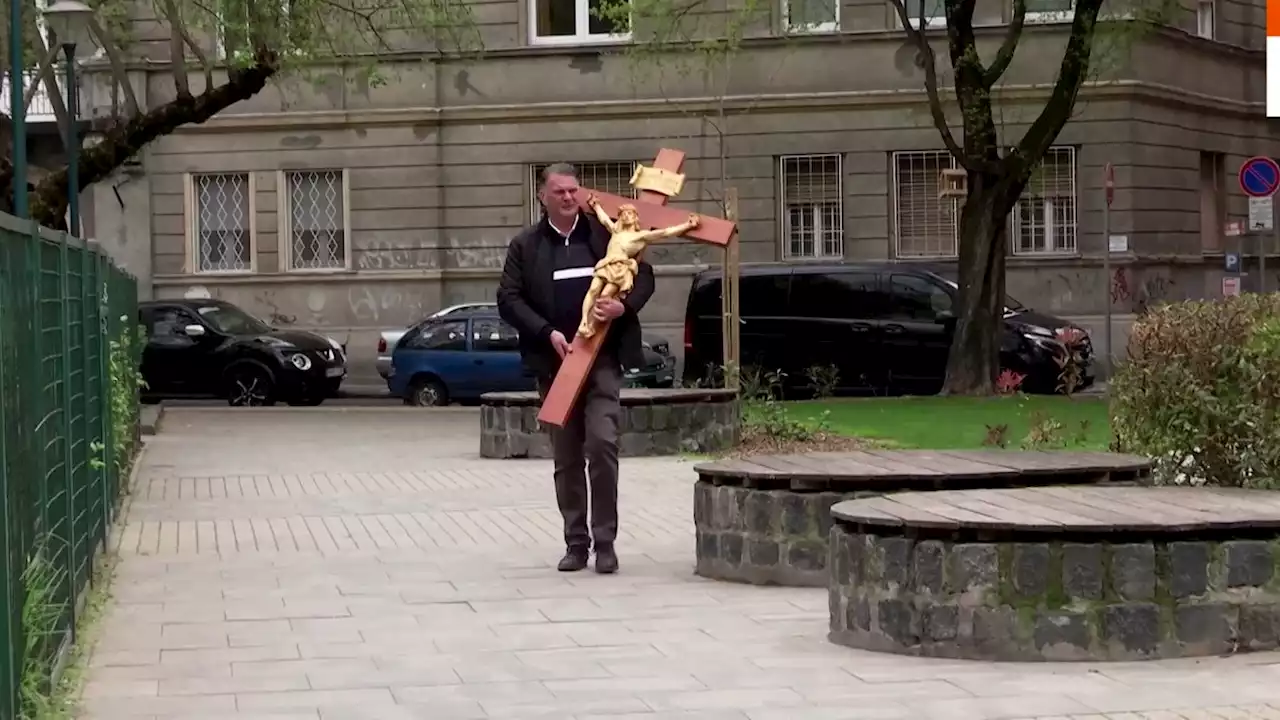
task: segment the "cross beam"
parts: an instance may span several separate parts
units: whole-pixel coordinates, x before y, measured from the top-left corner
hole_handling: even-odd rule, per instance
[[[572,412],[609,329],[610,324],[602,324],[589,340],[575,334],[572,340],[572,351],[565,357],[549,391],[543,400],[538,417],[539,422],[564,428]],[[642,228],[649,229],[679,225],[689,219],[689,213],[665,206],[670,195],[660,190],[650,188],[658,182],[636,182],[642,177],[640,172],[632,180],[632,185],[643,185],[638,191],[639,199],[633,199],[587,189],[580,189],[577,196],[580,207],[588,213],[593,213],[585,201],[593,194],[612,219],[616,218],[620,204],[631,204],[636,207]],[[733,241],[737,224],[720,218],[698,215],[701,225],[683,237],[703,243],[724,247]],[[661,181],[675,185],[665,189],[677,191],[684,180],[680,174],[685,158],[685,152],[663,148],[656,157],[653,166],[662,176]]]

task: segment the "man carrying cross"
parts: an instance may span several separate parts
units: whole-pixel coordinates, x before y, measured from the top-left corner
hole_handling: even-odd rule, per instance
[[[623,367],[642,367],[644,360],[638,314],[655,290],[652,266],[640,259],[631,291],[622,299],[600,297],[590,314],[595,324],[613,323],[591,368],[577,404],[562,427],[551,427],[557,502],[564,521],[565,554],[557,566],[561,572],[585,569],[594,543],[596,572],[613,573],[619,565],[614,546],[618,523],[618,430]],[[537,379],[538,390],[545,398],[581,324],[584,299],[592,283],[595,266],[605,255],[611,234],[595,217],[581,210],[578,200],[579,184],[574,166],[562,163],[549,166],[540,175],[538,197],[544,209],[542,220],[519,233],[510,244],[497,294],[500,316],[518,330],[522,361]]]

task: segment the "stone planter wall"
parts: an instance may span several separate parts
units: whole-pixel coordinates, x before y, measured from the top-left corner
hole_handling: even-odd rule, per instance
[[[861,532],[837,520],[831,532],[830,641],[851,647],[913,655],[1003,661],[1129,660],[1211,655],[1239,651],[1277,649],[1280,634],[1280,541],[1201,539],[1114,543],[1084,539],[1070,542],[949,542]]]
[[[837,502],[863,496],[859,493],[820,492],[801,493],[788,490],[769,490],[721,485],[700,481],[695,484],[694,515],[696,534],[696,575],[714,579],[795,587],[827,587],[828,535],[832,524],[830,509]]]
[[[619,455],[624,456],[652,456],[691,453],[718,453],[732,448],[738,443],[740,435],[740,414],[736,391],[720,389],[623,389],[621,396],[622,413],[619,430]],[[489,393],[482,396],[480,455],[486,458],[552,458],[549,434],[537,420],[541,398],[534,392]]]

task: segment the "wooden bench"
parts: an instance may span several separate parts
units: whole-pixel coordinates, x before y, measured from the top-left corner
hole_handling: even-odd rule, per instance
[[[771,585],[826,587],[831,505],[856,497],[904,491],[1016,487],[1137,481],[1150,473],[1150,462],[1143,458],[1105,453],[983,451],[868,451],[848,453],[820,453],[728,459],[694,466],[699,478],[695,487],[696,573],[708,578]]]
[[[736,390],[726,389],[652,389],[628,388],[621,391],[622,412],[619,422],[619,453],[623,456],[675,455],[684,452],[707,453],[721,452],[736,446],[740,435],[740,415]],[[480,456],[487,458],[552,458],[549,435],[537,418],[541,402],[537,392],[494,392],[482,394]]]
[[[1278,648],[1280,621],[1280,492],[1190,487],[1072,486],[904,493],[851,500],[834,505],[830,583],[830,640],[840,645],[914,655],[1004,661],[1049,660],[1126,660],[1198,656]]]

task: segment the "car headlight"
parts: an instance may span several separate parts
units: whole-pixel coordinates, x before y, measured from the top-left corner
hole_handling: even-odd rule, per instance
[[[342,350],[342,345],[338,341],[331,337],[326,337],[326,339],[333,349],[338,350]]]
[[[292,353],[287,358],[290,363],[299,370],[306,371],[310,369],[312,365],[311,359],[301,353]]]

